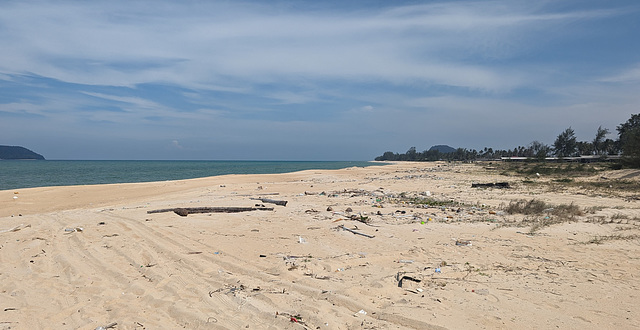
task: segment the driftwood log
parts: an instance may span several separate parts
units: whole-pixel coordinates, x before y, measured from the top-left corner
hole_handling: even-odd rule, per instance
[[[510,188],[509,183],[507,182],[499,182],[497,183],[472,183],[472,188],[491,188],[489,187],[498,188]]]
[[[193,207],[189,208],[175,208],[152,210],[146,212],[149,213],[154,213],[173,212],[181,216],[187,216],[188,214],[205,213],[232,213],[253,211],[257,210],[266,211],[273,211],[275,208],[259,207]]]
[[[281,200],[277,200],[265,198],[250,198],[253,200],[258,200],[264,203],[269,203],[282,206],[286,206],[286,203],[287,205],[288,201]]]

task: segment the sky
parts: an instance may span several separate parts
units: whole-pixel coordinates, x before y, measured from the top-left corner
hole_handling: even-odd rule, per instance
[[[129,1],[32,1],[4,0],[0,2],[0,145],[22,145],[51,159],[266,160],[371,160],[387,151],[403,153],[413,146],[420,152],[438,144],[471,149],[510,149],[537,141],[552,145],[557,135],[570,126],[580,141],[592,141],[599,126],[611,130],[607,138],[617,139],[616,127],[640,111],[640,1],[553,0],[439,1]]]

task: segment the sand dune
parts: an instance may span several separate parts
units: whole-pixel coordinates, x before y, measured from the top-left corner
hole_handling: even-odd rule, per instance
[[[22,189],[0,193],[0,329],[93,329],[115,323],[113,329],[461,329],[638,328],[640,293],[640,200],[626,196],[585,191],[579,187],[550,189],[548,185],[537,188],[518,184],[521,180],[473,165],[449,165],[441,163],[401,163],[392,165],[268,175],[234,175],[172,182]],[[525,215],[508,215],[503,209],[511,201],[535,198],[551,204],[573,203],[586,212],[575,219],[534,230],[523,222]],[[155,209],[210,206],[253,206],[257,203],[275,208],[271,211],[190,214],[184,218],[172,212],[148,214]],[[510,182],[511,189],[471,189],[471,182]],[[422,208],[410,203],[411,197],[440,201],[445,204]],[[289,201],[286,207],[264,203],[250,198],[268,198]],[[341,226],[373,238],[345,231]]]

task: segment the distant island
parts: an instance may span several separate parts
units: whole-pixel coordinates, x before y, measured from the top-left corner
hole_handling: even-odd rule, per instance
[[[8,146],[0,145],[0,160],[16,160],[20,159],[29,160],[44,160],[45,158],[41,155],[21,146]]]

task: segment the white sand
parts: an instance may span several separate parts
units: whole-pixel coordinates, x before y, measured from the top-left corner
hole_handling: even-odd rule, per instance
[[[584,244],[596,237],[640,235],[640,200],[576,188],[526,188],[519,178],[505,177],[476,165],[449,166],[437,163],[401,163],[392,165],[330,171],[316,170],[274,175],[237,175],[169,182],[23,189],[0,192],[0,329],[91,329],[117,322],[115,329],[241,329],[499,329],[633,329],[640,325],[640,239],[611,239],[599,244]],[[528,235],[529,227],[501,226],[505,222],[522,220],[522,215],[502,215],[501,207],[521,198],[537,198],[551,204],[572,203],[592,211],[573,222],[544,227],[534,235]],[[274,211],[197,214],[181,217],[172,212],[147,214],[148,210],[178,207],[219,206],[253,206],[260,197],[289,201],[286,207],[264,203]],[[402,194],[428,194],[434,199],[464,202],[462,207],[418,208],[409,204],[392,204],[383,198]],[[471,189],[471,182],[510,181],[512,189]],[[370,225],[347,219],[351,213],[370,218]],[[370,238],[339,229],[339,224],[374,237]],[[469,241],[471,246],[456,245],[456,240]],[[406,276],[421,282],[405,278],[399,288],[398,277]],[[81,227],[82,231],[64,231]]]

